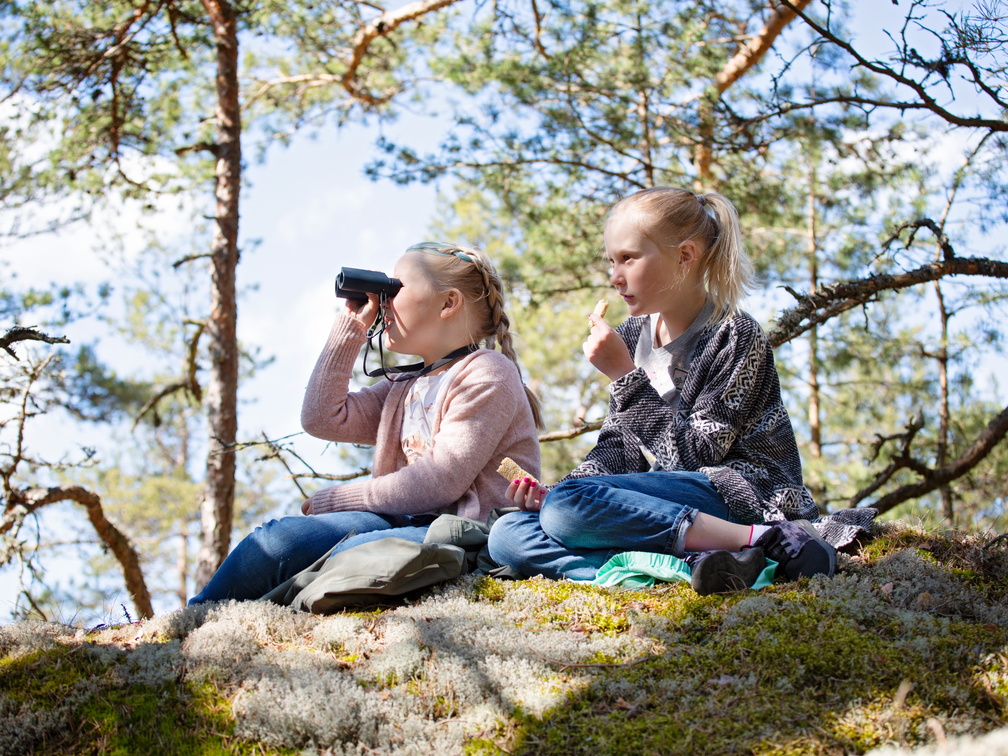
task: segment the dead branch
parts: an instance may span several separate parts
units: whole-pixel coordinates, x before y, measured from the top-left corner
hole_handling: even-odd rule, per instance
[[[855,66],[859,66],[910,90],[919,98],[919,105],[948,123],[957,126],[969,128],[981,128],[996,132],[1008,132],[1008,120],[985,118],[979,115],[965,115],[953,112],[940,104],[928,92],[924,84],[904,74],[907,59],[902,61],[904,65],[895,69],[884,63],[868,59],[855,49],[851,43],[838,37],[831,29],[816,22],[805,13],[803,1],[782,0],[782,4],[788,7],[812,29],[825,40],[837,46],[855,61]],[[898,108],[901,112],[906,109],[907,103],[879,101],[870,103],[875,106]],[[859,97],[841,97],[833,101],[858,103]],[[997,96],[992,96],[993,103],[1003,112],[1004,105]],[[989,95],[993,95],[987,88],[980,86]]]
[[[918,412],[908,424],[904,433],[897,436],[885,436],[877,435],[875,441],[872,445],[872,454],[868,461],[874,461],[887,441],[902,440],[899,452],[893,456],[886,468],[879,472],[873,481],[850,498],[848,506],[852,508],[883,486],[898,470],[910,467],[911,456],[910,452],[913,440],[924,425],[923,413]]]
[[[797,337],[816,325],[820,324],[843,312],[868,302],[886,290],[899,290],[954,275],[979,276],[994,278],[1008,279],[1008,263],[987,258],[953,258],[924,265],[908,272],[896,274],[877,274],[864,278],[822,286],[811,294],[794,294],[799,301],[797,305],[781,313],[768,333],[771,344],[776,347]]]
[[[262,432],[263,439],[268,448],[271,453],[265,458],[274,458],[278,460],[288,472],[289,476],[292,480],[303,498],[307,499],[309,496],[301,486],[297,479],[296,475],[282,455],[283,447],[269,439],[266,433]]]
[[[878,499],[870,505],[883,513],[906,501],[921,497],[966,474],[988,455],[995,445],[1008,436],[1008,406],[993,419],[962,454],[950,463],[942,467],[929,470],[922,480],[915,483],[902,486]]]
[[[943,259],[947,261],[955,258],[955,252],[941,226],[930,218],[923,218],[912,221],[908,221],[900,224],[883,244],[883,249],[888,250],[891,245],[899,239],[903,231],[910,230],[906,244],[907,248],[914,242],[917,232],[922,228],[926,228],[932,231],[942,252]]]
[[[184,391],[189,389],[189,385],[188,380],[182,380],[164,386],[149,399],[140,409],[134,418],[132,429],[134,430],[146,414],[154,409],[161,400],[179,391]]]
[[[0,339],[0,347],[14,358],[15,360],[19,359],[12,347],[12,344],[22,341],[38,341],[51,344],[62,343],[70,343],[69,338],[62,336],[50,336],[32,327],[14,327],[9,329]]]
[[[100,497],[94,492],[79,486],[23,489],[11,491],[8,497],[8,514],[16,507],[23,507],[29,514],[45,506],[63,501],[72,501],[83,506],[87,512],[90,522],[101,539],[120,563],[128,591],[140,616],[145,619],[153,617],[153,612],[150,595],[146,585],[138,555],[126,535],[107,519],[104,513]],[[6,532],[14,525],[15,518],[5,516],[0,523],[0,535]]]
[[[576,425],[570,428],[563,430],[540,434],[538,438],[540,443],[574,438],[583,434],[598,430],[602,427],[604,421],[598,420]]]
[[[369,468],[361,468],[358,470],[350,473],[342,474],[328,474],[315,472],[294,474],[289,477],[295,480],[306,479],[328,481],[345,482],[357,479],[365,476],[371,474],[372,470]]]

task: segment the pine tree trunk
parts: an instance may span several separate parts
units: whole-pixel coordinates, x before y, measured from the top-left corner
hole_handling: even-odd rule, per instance
[[[212,23],[217,47],[216,172],[216,227],[211,247],[212,263],[211,312],[207,330],[211,365],[207,391],[209,442],[204,499],[201,508],[201,543],[196,570],[196,586],[204,586],[229,551],[232,524],[235,482],[235,461],[233,449],[237,434],[237,396],[238,362],[236,288],[236,271],[238,260],[239,193],[241,178],[241,116],[238,89],[238,44],[235,11],[228,2],[220,0],[202,0]]]

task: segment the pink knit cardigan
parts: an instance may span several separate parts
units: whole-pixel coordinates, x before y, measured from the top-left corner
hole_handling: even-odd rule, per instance
[[[359,321],[345,314],[339,314],[307,385],[302,407],[301,424],[305,431],[321,439],[375,446],[372,478],[320,490],[310,498],[314,513],[356,510],[395,515],[449,513],[484,521],[495,507],[514,505],[504,497],[508,482],[495,471],[505,455],[539,478],[541,462],[536,429],[520,376],[513,362],[497,351],[481,349],[462,359],[451,376],[432,428],[435,443],[429,452],[409,466],[400,445],[406,389],[414,380],[404,376],[395,381],[381,380],[373,386],[349,393],[353,365],[366,338],[366,329]]]

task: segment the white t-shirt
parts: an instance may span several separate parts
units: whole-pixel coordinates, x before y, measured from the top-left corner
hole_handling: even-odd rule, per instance
[[[637,366],[643,369],[651,384],[662,398],[666,402],[674,409],[678,407],[680,399],[680,388],[688,372],[696,345],[703,330],[713,313],[713,303],[708,299],[700,312],[686,331],[670,343],[657,347],[657,333],[658,317],[647,315],[647,321],[642,328],[633,360]],[[659,469],[654,456],[641,444],[640,449],[646,460],[652,465],[652,469]]]
[[[686,331],[673,341],[660,347],[656,347],[658,318],[652,315],[647,315],[647,322],[641,330],[634,357],[635,364],[644,370],[651,384],[663,399],[676,409],[679,402],[680,387],[688,372],[695,347],[705,326],[712,316],[714,308],[712,301],[707,300],[700,312]]]
[[[403,422],[401,432],[401,443],[408,465],[423,456],[433,445],[432,428],[445,390],[450,383],[449,376],[456,370],[456,365],[443,372],[435,375],[426,375],[418,377],[410,388],[405,397]]]

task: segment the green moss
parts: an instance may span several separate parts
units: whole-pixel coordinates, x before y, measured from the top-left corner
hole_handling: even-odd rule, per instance
[[[968,689],[971,704],[994,720],[1005,720],[1004,698],[990,692],[991,671],[975,664],[984,654],[1004,647],[1005,633],[966,624],[925,621],[912,633],[889,617],[880,617],[869,625],[855,623],[842,611],[793,586],[779,586],[762,595],[773,609],[748,621],[725,623],[726,610],[745,597],[725,597],[715,601],[686,599],[667,604],[652,595],[647,606],[672,619],[675,641],[663,654],[640,664],[600,669],[587,691],[540,718],[519,714],[512,752],[531,754],[592,753],[625,754],[676,752],[682,754],[736,753],[783,754],[858,753],[892,741],[892,704],[904,679],[915,683],[909,699],[900,710],[901,741],[909,743],[927,740],[926,721],[954,711],[965,702],[949,699],[949,691]]]
[[[473,598],[478,601],[483,601],[491,603],[499,602],[507,596],[507,590],[505,586],[504,581],[492,578],[481,576],[474,581],[473,588]]]
[[[31,702],[34,707],[49,710],[61,704],[74,691],[75,687],[86,681],[100,679],[106,668],[95,661],[80,648],[61,647],[53,650],[35,651],[16,657],[6,657],[0,661],[0,692],[16,703]]]
[[[52,710],[65,706],[70,728],[57,732],[50,732],[44,742],[33,744],[32,753],[43,756],[68,753],[122,756],[143,753],[213,756],[217,754],[249,754],[263,752],[258,744],[245,743],[232,737],[233,726],[230,705],[213,686],[184,686],[173,682],[152,686],[123,681],[116,664],[98,660],[84,647],[59,647],[53,650],[37,651],[20,657],[0,659],[0,693],[17,703],[30,703],[35,709]],[[274,754],[295,753],[287,750],[272,750]],[[15,718],[8,726],[18,726]]]
[[[890,526],[832,581],[800,581],[726,596],[699,597],[684,582],[641,590],[606,589],[568,582],[476,579],[446,588],[449,603],[432,600],[427,610],[389,614],[387,609],[357,612],[376,649],[353,654],[337,643],[317,654],[333,654],[344,673],[369,692],[368,700],[398,716],[399,704],[433,724],[484,721],[479,696],[526,701],[529,709],[502,712],[498,723],[475,733],[467,725],[454,733],[472,732],[461,751],[472,756],[495,754],[751,754],[755,756],[842,755],[862,753],[877,746],[934,743],[934,720],[951,733],[979,734],[1008,724],[1008,628],[1001,627],[998,597],[1008,594],[1006,554],[1001,541],[933,534]],[[132,628],[108,642],[109,634],[0,660],[0,704],[11,729],[32,715],[40,733],[34,753],[61,753],[284,753],[271,746],[235,738],[231,683],[199,676],[200,666],[189,667],[182,640],[163,654],[131,656],[138,636]],[[402,635],[385,633],[387,621],[416,623],[425,651],[455,653],[454,642],[503,638],[502,662],[523,664],[518,682],[493,675],[462,677],[462,689],[435,666],[402,680],[390,671],[398,657],[375,657]],[[294,634],[282,644],[265,644],[260,653],[285,670],[285,649],[304,650]],[[571,643],[579,647],[576,663],[551,662],[550,642]],[[173,680],[173,669],[187,670],[202,686]],[[956,598],[959,584],[975,588],[968,602]],[[393,752],[399,741],[374,744],[377,753]],[[927,564],[921,569],[912,555],[889,556],[913,548]],[[542,695],[523,697],[526,684]],[[302,666],[306,657],[296,652],[289,656]],[[262,669],[258,655],[250,676]]]

